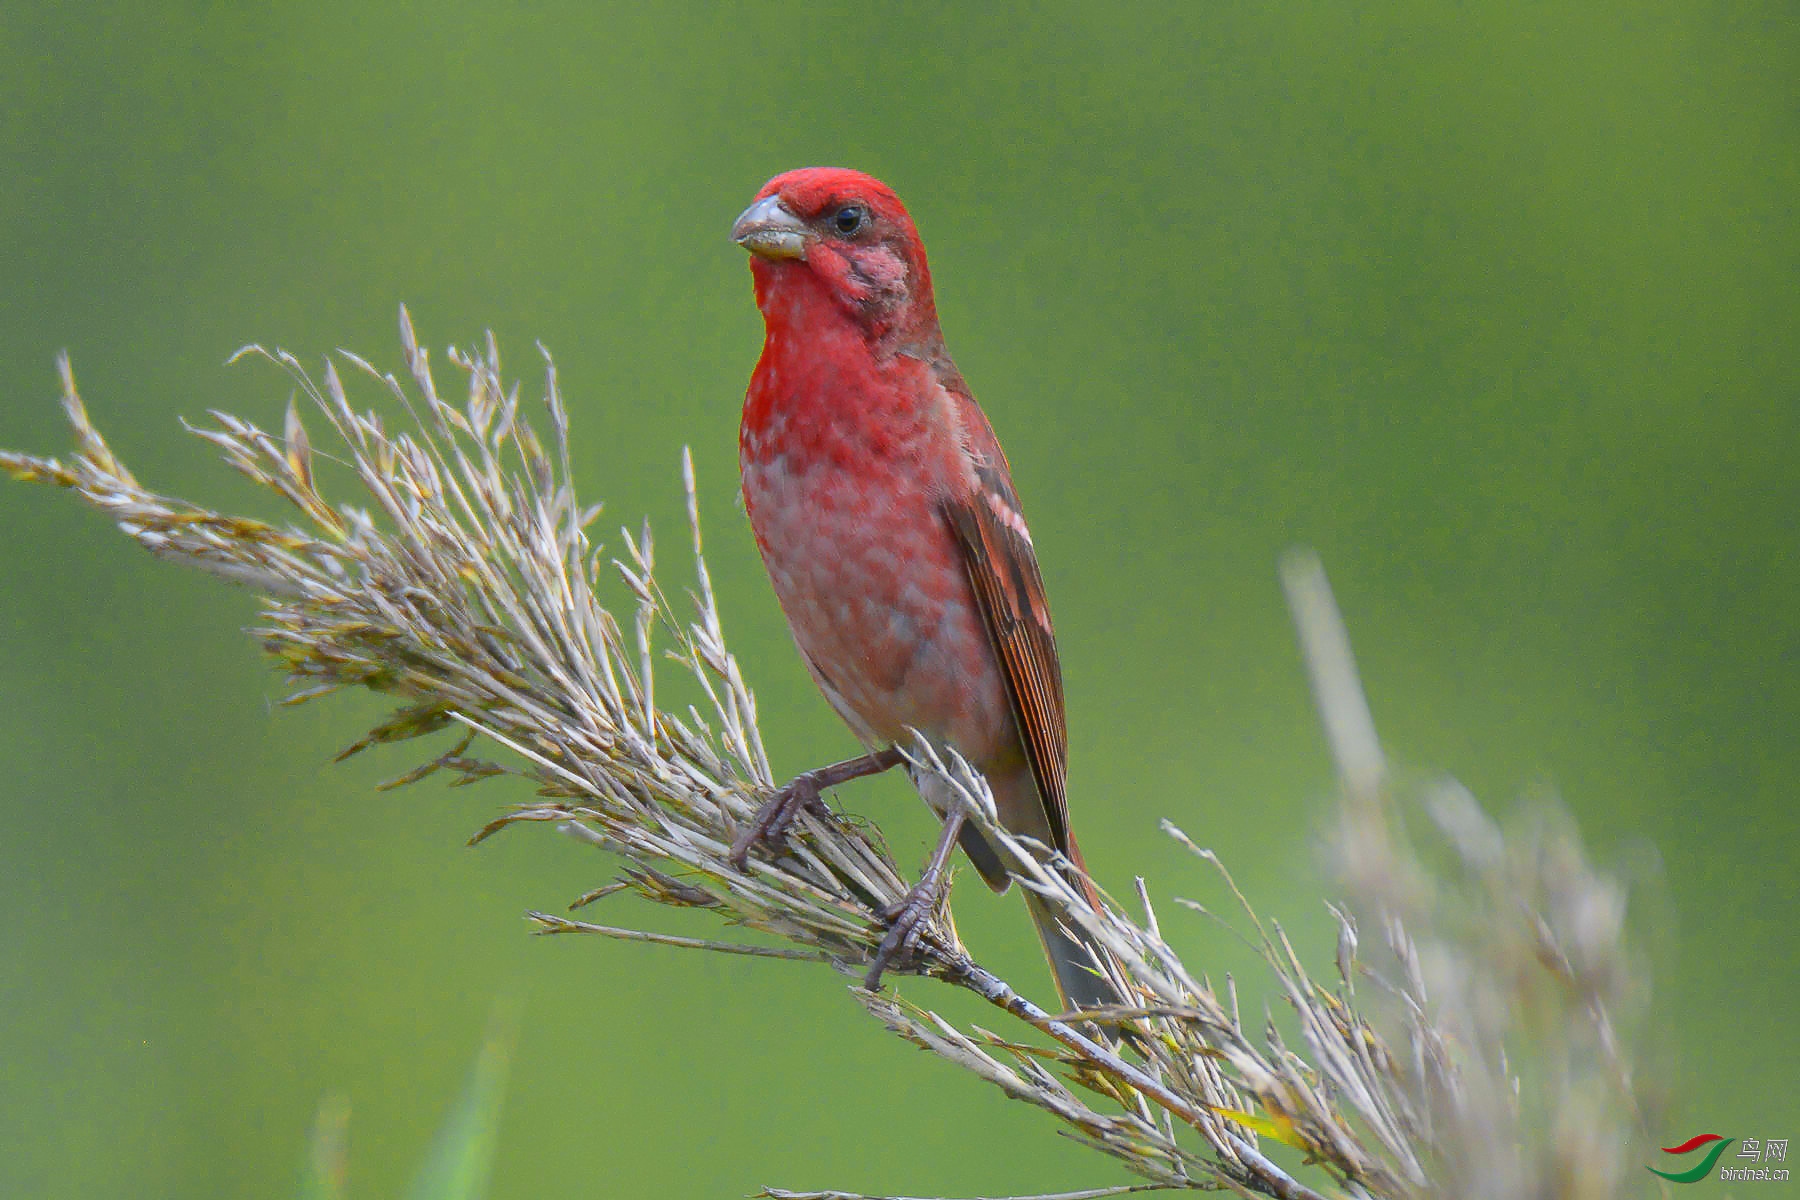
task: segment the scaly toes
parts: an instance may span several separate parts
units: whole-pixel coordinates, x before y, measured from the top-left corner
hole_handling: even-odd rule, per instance
[[[801,811],[810,810],[823,812],[824,808],[817,785],[807,774],[794,779],[763,804],[750,824],[735,840],[729,854],[729,860],[738,871],[747,872],[750,853],[759,844],[773,847],[784,846],[787,831]]]
[[[887,924],[887,931],[864,980],[865,991],[878,991],[882,976],[890,966],[913,956],[936,908],[937,893],[936,881],[921,880],[900,902],[887,908],[882,915]]]

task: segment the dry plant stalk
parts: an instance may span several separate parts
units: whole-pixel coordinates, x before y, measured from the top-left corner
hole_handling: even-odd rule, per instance
[[[1278,926],[1260,921],[1214,855],[1165,822],[1165,829],[1227,883],[1241,910],[1232,916],[1268,967],[1297,1045],[1268,1014],[1245,1021],[1231,981],[1222,995],[1169,947],[1141,878],[1131,914],[1110,901],[1099,911],[998,826],[985,782],[959,758],[940,759],[922,739],[907,750],[917,766],[943,776],[1022,881],[1110,952],[1104,968],[1133,1007],[1104,1013],[1044,1012],[968,955],[942,912],[913,956],[891,968],[977,993],[1003,1013],[998,1031],[959,1025],[890,993],[850,992],[894,1033],[1043,1110],[1071,1137],[1115,1158],[1144,1182],[1063,1194],[1066,1200],[1166,1189],[1217,1189],[1282,1198],[1619,1197],[1635,1171],[1625,1145],[1643,1119],[1624,1026],[1638,1023],[1646,984],[1623,946],[1624,890],[1587,863],[1571,828],[1550,820],[1504,834],[1462,790],[1436,784],[1418,805],[1389,780],[1323,574],[1314,559],[1296,557],[1284,572],[1344,789],[1330,844],[1342,894],[1336,962],[1311,972]],[[253,587],[267,599],[257,636],[293,682],[292,704],[358,685],[395,697],[395,712],[344,752],[451,729],[461,735],[395,784],[444,771],[463,783],[505,773],[529,779],[538,793],[477,832],[476,841],[514,823],[546,823],[623,859],[623,874],[573,907],[625,890],[772,935],[777,943],[686,938],[530,913],[542,933],[577,933],[819,963],[859,979],[881,940],[880,911],[903,896],[908,882],[870,828],[802,815],[785,854],[740,873],[726,861],[735,835],[775,787],[757,727],[755,700],[727,646],[701,552],[691,464],[684,460],[696,584],[678,607],[658,584],[650,532],[622,532],[622,558],[594,549],[570,479],[567,410],[546,352],[547,448],[502,377],[497,347],[447,355],[468,385],[458,402],[442,397],[403,308],[400,327],[410,387],[351,354],[345,360],[410,414],[410,428],[390,433],[376,413],[352,407],[335,359],[316,381],[291,354],[245,348],[285,370],[373,504],[367,509],[327,499],[316,480],[314,442],[293,402],[279,438],[227,413],[194,430],[246,476],[290,501],[302,520],[288,527],[212,512],[141,487],[92,425],[63,361],[64,404],[78,442],[71,462],[0,451],[0,464],[16,478],[70,487],[153,553]],[[674,713],[657,704],[656,639],[707,701]],[[1419,810],[1444,863],[1434,871],[1401,833],[1402,810]],[[631,599],[621,620],[598,597],[602,577],[615,570]],[[1267,1156],[1268,1141],[1298,1149],[1301,1165],[1287,1170]],[[1100,1033],[1095,1016],[1131,1030],[1126,1045]],[[764,1196],[854,1199],[851,1193],[767,1191]],[[477,740],[511,753],[473,757]]]

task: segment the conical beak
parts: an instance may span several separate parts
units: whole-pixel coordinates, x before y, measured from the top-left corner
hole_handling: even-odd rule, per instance
[[[778,195],[771,195],[755,202],[739,216],[731,231],[732,240],[751,253],[770,260],[792,259],[804,261],[810,230],[781,203]]]

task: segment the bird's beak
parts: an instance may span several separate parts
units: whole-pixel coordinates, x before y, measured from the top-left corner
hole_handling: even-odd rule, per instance
[[[754,203],[739,216],[730,232],[732,240],[752,254],[771,260],[804,260],[811,232],[793,213],[780,203],[779,195],[771,195]]]

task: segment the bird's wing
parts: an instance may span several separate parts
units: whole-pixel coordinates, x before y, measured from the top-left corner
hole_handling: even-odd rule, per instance
[[[965,400],[962,417],[978,486],[971,495],[945,500],[942,508],[961,550],[966,571],[1000,665],[1025,754],[1043,804],[1056,850],[1069,851],[1066,781],[1067,735],[1062,677],[1043,579],[1004,457],[986,421],[972,400]]]

